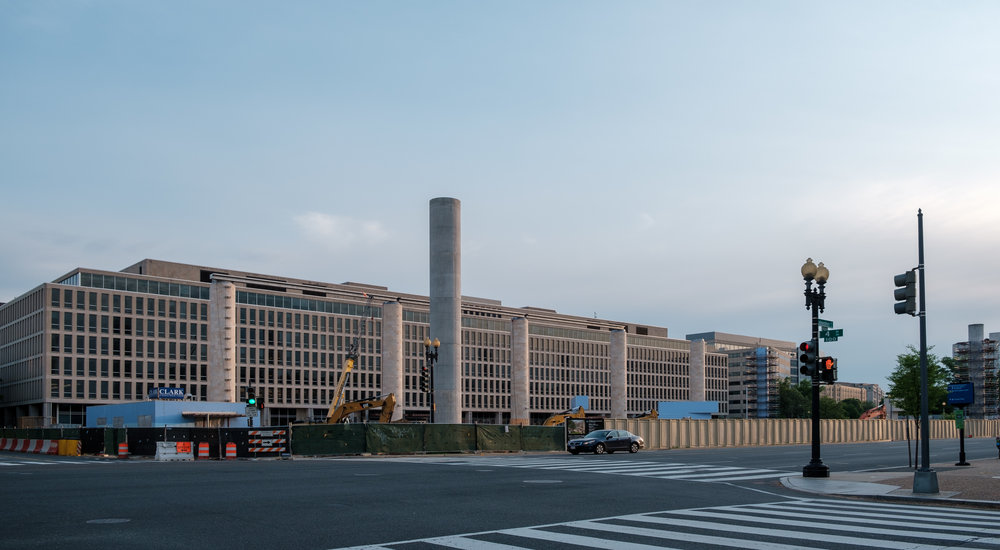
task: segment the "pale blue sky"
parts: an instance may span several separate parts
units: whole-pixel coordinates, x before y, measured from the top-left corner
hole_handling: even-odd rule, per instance
[[[675,338],[709,329],[800,342],[810,331],[798,269],[808,255],[831,268],[827,312],[846,337],[822,349],[840,358],[841,380],[882,383],[907,344],[918,344],[917,320],[892,314],[891,276],[916,265],[916,211],[925,209],[929,342],[944,356],[974,322],[1000,333],[1000,290],[997,285],[1000,188],[1000,2],[806,2],[469,2],[37,1],[0,2],[0,302],[80,266],[115,271],[146,257],[332,282],[359,281],[385,285],[400,292],[427,293],[427,215],[429,199],[445,195],[462,200],[463,293],[572,314],[667,326]]]

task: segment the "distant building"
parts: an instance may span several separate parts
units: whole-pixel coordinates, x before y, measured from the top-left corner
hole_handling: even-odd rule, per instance
[[[854,398],[859,400],[863,403],[871,403],[875,406],[879,405],[885,400],[885,393],[878,384],[866,383],[837,382],[834,386],[843,388],[842,393],[837,394],[845,396],[836,400],[840,401],[850,398]],[[849,389],[858,389],[857,393]]]
[[[840,383],[835,383],[821,386],[821,397],[828,397],[838,402],[848,399],[856,399],[864,404],[867,393],[865,389],[848,384]]]
[[[263,403],[263,425],[284,425],[295,420],[325,417],[350,349],[357,342],[358,360],[343,385],[346,400],[369,399],[391,391],[396,397],[396,416],[409,421],[427,421],[430,408],[429,394],[420,390],[419,378],[430,329],[430,297],[398,293],[381,286],[357,283],[338,284],[146,259],[117,272],[79,267],[0,306],[0,425],[83,425],[88,406],[145,401],[151,388],[180,388],[192,402],[242,403],[250,386]],[[662,401],[727,401],[727,353],[698,342],[668,337],[667,328],[560,314],[548,309],[503,306],[499,300],[461,297],[460,387],[461,421],[468,423],[514,423],[515,398],[524,404],[526,420],[538,424],[550,415],[568,409],[573,396],[589,396],[590,414],[622,417],[649,411]]]
[[[1000,341],[1000,333],[990,333],[988,338],[984,338],[984,326],[980,324],[972,324],[968,326],[969,341],[953,344],[953,357],[956,368],[956,382],[972,382],[974,393],[974,403],[966,407],[967,418],[990,419],[1000,418],[1000,392],[998,370],[998,341]]]
[[[706,332],[685,335],[687,339],[693,341],[703,340],[720,352],[728,354],[728,404],[725,412],[729,418],[763,418],[776,417],[779,412],[778,390],[781,380],[791,377],[797,366],[796,353],[797,345],[791,342],[716,332]]]

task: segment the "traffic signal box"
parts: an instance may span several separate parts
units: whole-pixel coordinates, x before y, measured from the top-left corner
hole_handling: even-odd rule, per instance
[[[429,368],[424,364],[421,368],[419,383],[420,385],[420,390],[424,392],[429,392],[430,388]]]
[[[917,311],[917,299],[916,282],[917,278],[915,270],[910,270],[902,274],[894,275],[894,283],[897,288],[894,291],[894,298],[897,302],[893,305],[895,314],[903,314],[916,315]]]
[[[837,359],[830,357],[823,357],[818,359],[817,364],[818,374],[822,382],[828,384],[832,384],[836,382],[837,378]]]
[[[255,390],[249,387],[246,390],[246,405],[251,406],[257,407],[257,400]]]
[[[800,352],[799,356],[800,374],[812,377],[816,375],[816,368],[818,343],[815,339],[807,342],[802,342],[799,347]]]

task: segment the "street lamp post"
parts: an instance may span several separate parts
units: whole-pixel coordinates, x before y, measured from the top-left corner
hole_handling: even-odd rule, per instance
[[[829,271],[821,261],[817,267],[809,257],[801,269],[801,274],[805,282],[805,288],[806,308],[811,310],[812,318],[811,340],[818,343],[819,331],[819,313],[823,311],[825,306],[825,285],[829,277]],[[803,477],[830,477],[829,467],[822,462],[820,451],[820,380],[818,369],[813,369],[812,376],[812,407],[811,422],[812,454],[810,463],[803,468]],[[818,284],[815,289],[812,284],[814,280]],[[818,355],[818,348],[814,351]]]
[[[430,423],[434,423],[435,412],[434,389],[434,365],[438,358],[438,349],[442,343],[436,337],[432,342],[429,338],[425,338],[424,342],[425,348],[425,365],[427,369],[429,402],[429,417]]]

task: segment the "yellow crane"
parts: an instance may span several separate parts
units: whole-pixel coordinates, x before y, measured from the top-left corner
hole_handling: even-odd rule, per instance
[[[343,370],[334,391],[330,406],[328,410],[327,419],[328,423],[334,422],[333,419],[338,408],[344,404],[344,389],[349,374],[357,362],[359,357],[359,345],[361,336],[364,332],[366,319],[370,316],[374,319],[374,311],[372,307],[374,296],[366,293],[362,293],[367,299],[361,320],[356,328],[354,336],[350,344],[347,352]]]
[[[585,418],[585,410],[583,406],[579,406],[576,410],[572,409],[551,416],[544,421],[543,426],[558,426],[564,423],[566,420],[571,418],[576,419],[581,419]]]

